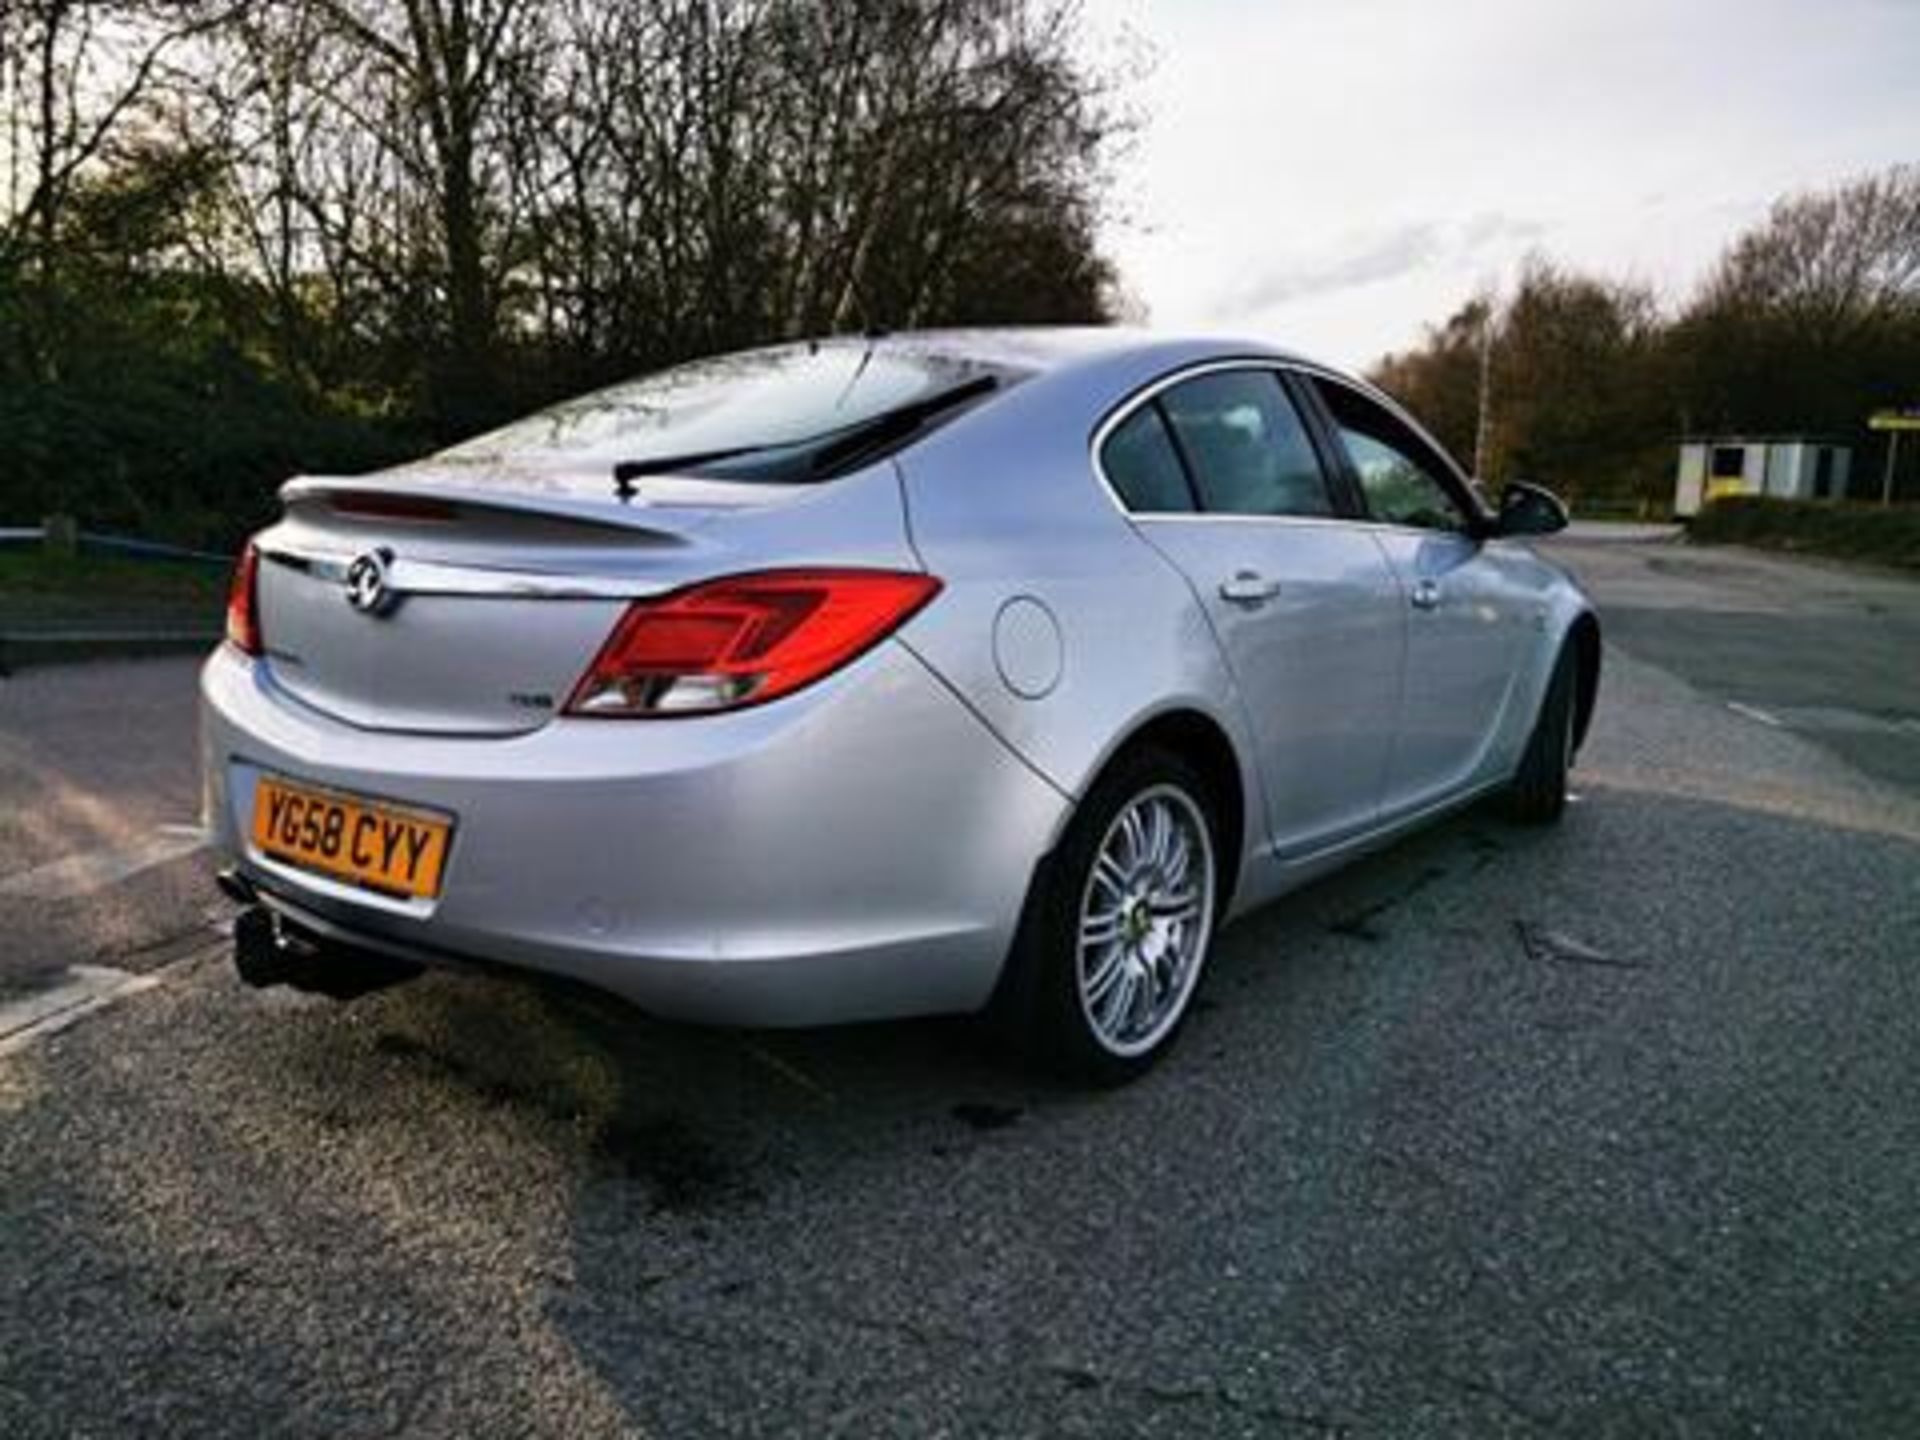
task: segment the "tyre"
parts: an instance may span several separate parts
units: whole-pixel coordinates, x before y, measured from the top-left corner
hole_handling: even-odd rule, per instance
[[[1528,824],[1548,824],[1559,820],[1564,812],[1575,745],[1578,683],[1572,646],[1563,646],[1556,660],[1554,670],[1522,760],[1506,795],[1506,809],[1511,819]]]
[[[1152,748],[1122,755],[1090,789],[1057,849],[1039,867],[996,1004],[1003,1027],[1030,1058],[1070,1078],[1102,1085],[1122,1084],[1145,1072],[1170,1048],[1184,1021],[1211,943],[1224,884],[1218,875],[1218,807],[1203,776],[1177,755]]]

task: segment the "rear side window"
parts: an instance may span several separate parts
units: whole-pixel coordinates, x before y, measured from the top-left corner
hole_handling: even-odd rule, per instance
[[[1189,512],[1194,508],[1192,492],[1157,405],[1149,404],[1137,410],[1110,433],[1101,450],[1101,465],[1110,483],[1128,510],[1137,513]]]
[[[1159,401],[1191,473],[1203,509],[1211,513],[1268,516],[1330,516],[1334,510],[1319,460],[1303,423],[1277,374],[1269,370],[1245,370],[1210,373],[1176,385],[1162,394]]]

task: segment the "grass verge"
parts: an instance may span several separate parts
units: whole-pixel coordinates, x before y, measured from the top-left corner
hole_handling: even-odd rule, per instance
[[[1745,496],[1718,499],[1705,506],[1692,522],[1688,538],[1697,543],[1729,543],[1920,570],[1920,506],[1904,505],[1889,507],[1858,503],[1796,501]]]
[[[223,598],[228,580],[227,570],[220,566],[165,560],[143,560],[87,554],[63,555],[36,548],[0,549],[0,594],[37,597],[80,596],[140,601],[217,602]]]
[[[0,639],[86,635],[201,634],[219,631],[228,577],[224,566],[90,554],[59,555],[36,548],[0,549]]]

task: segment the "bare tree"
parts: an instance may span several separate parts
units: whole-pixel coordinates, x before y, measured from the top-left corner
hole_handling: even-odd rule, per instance
[[[344,142],[310,168],[306,179],[328,181],[322,194],[307,184],[299,204],[328,236],[334,249],[400,299],[423,267],[432,272],[433,304],[445,326],[432,386],[437,408],[451,428],[465,428],[491,417],[497,406],[500,258],[496,235],[502,179],[494,148],[502,133],[502,77],[526,31],[528,0],[306,0],[286,7],[292,16],[265,55],[283,66],[276,78],[284,84],[296,81],[322,102],[329,126]],[[289,39],[320,60],[315,73],[287,50]],[[295,101],[284,92],[269,101],[284,118]],[[292,181],[290,157],[281,155],[284,178]]]
[[[21,332],[30,366],[41,371],[54,364],[59,316],[57,280],[63,257],[63,224],[77,188],[114,158],[114,147],[148,120],[170,72],[167,62],[193,40],[223,22],[227,9],[201,0],[10,0],[0,11],[0,103],[6,111],[6,204],[0,212],[0,277],[31,277],[35,287],[34,322]]]
[[[1855,433],[1876,406],[1913,403],[1920,355],[1920,167],[1911,165],[1780,201],[1763,224],[1735,241],[1680,319],[1670,348],[1696,424],[1714,428],[1804,429],[1830,433]]]
[[[55,262],[61,209],[85,169],[106,154],[109,145],[152,99],[167,59],[193,39],[224,22],[228,9],[196,0],[12,0],[0,10],[0,98],[7,112],[8,202],[0,221],[0,245],[34,247],[36,263],[47,267]]]
[[[1511,296],[1478,296],[1428,332],[1421,347],[1385,359],[1374,371],[1374,380],[1415,408],[1459,458],[1476,454],[1479,477],[1490,484],[1517,478],[1544,481],[1578,497],[1654,499],[1664,483],[1672,423],[1660,360],[1663,321],[1650,290],[1572,271],[1537,255],[1527,260]],[[1489,391],[1494,403],[1481,409]]]
[[[1766,223],[1738,240],[1724,256],[1699,299],[1697,309],[1723,308],[1774,312],[1838,338],[1920,307],[1920,166],[1901,166],[1827,190],[1789,197],[1775,204]]]
[[[1094,320],[1108,313],[1112,276],[1095,243],[1105,197],[1103,157],[1118,125],[1103,77],[1082,53],[1075,0],[48,0],[0,0],[0,482],[44,498],[84,480],[99,510],[209,536],[294,463],[351,464],[489,423],[562,392],[705,353],[841,329],[1019,320]]]

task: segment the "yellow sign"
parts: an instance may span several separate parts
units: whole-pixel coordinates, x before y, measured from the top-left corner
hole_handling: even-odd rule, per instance
[[[1889,410],[1874,413],[1869,419],[1869,428],[1876,431],[1920,431],[1920,410],[1905,410],[1899,411]]]

